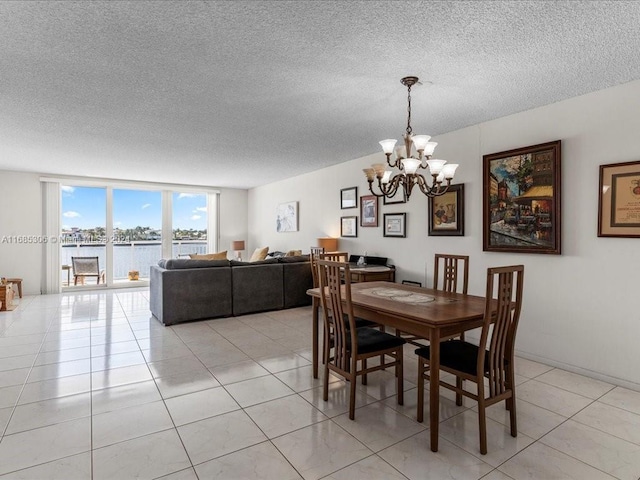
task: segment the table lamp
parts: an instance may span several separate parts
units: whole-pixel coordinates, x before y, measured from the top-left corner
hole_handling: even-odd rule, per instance
[[[237,241],[233,241],[232,244],[232,250],[234,250],[236,254],[236,258],[238,261],[242,261],[241,254],[241,252],[245,250],[245,242],[241,240]]]
[[[338,238],[324,237],[322,238],[318,238],[317,241],[318,246],[324,248],[324,252],[334,252],[338,250]]]

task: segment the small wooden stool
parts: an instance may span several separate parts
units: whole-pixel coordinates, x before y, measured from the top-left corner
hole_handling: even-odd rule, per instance
[[[22,289],[22,278],[7,278],[7,282],[12,284],[17,285],[19,298],[23,298]]]

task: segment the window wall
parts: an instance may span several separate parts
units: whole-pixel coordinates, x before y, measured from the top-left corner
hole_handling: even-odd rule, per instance
[[[207,234],[208,228],[208,218],[207,195],[203,194],[180,192],[173,192],[172,197],[172,255],[174,258],[185,257],[194,253],[198,254],[207,253],[207,249],[208,239]]]
[[[50,259],[58,264],[60,275],[60,285],[64,288],[96,288],[96,286],[133,286],[148,283],[151,265],[156,265],[159,259],[184,257],[191,253],[215,252],[217,248],[216,236],[209,233],[217,231],[217,191],[192,191],[183,188],[169,189],[142,184],[110,185],[89,185],[72,182],[61,182],[59,214],[60,250],[59,260]],[[100,277],[88,277],[76,283],[72,260],[73,256],[98,257]]]

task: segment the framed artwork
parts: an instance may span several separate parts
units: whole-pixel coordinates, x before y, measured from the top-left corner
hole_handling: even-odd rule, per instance
[[[385,196],[383,198],[383,204],[385,205],[406,203],[406,198],[404,188],[399,188],[396,192],[396,193],[393,197],[389,198]]]
[[[357,216],[348,216],[346,217],[341,217],[341,237],[357,237]]]
[[[357,187],[351,187],[349,188],[341,189],[341,209],[356,208],[357,206]]]
[[[406,237],[406,213],[384,213],[384,237]]]
[[[276,213],[276,231],[280,233],[298,231],[298,202],[294,201],[279,204]]]
[[[446,193],[440,196],[428,198],[428,236],[464,236],[464,184],[457,185],[451,185]]]
[[[561,140],[546,143],[483,156],[483,251],[553,254],[561,254]]]
[[[369,195],[360,197],[360,205],[361,227],[378,227],[378,198],[374,195]]]
[[[598,225],[598,237],[640,237],[640,161],[600,165],[599,184]]]

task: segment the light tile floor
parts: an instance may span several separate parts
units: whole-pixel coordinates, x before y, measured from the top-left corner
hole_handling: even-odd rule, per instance
[[[321,381],[311,379],[311,308],[302,308],[164,327],[149,314],[148,288],[122,291],[84,292],[24,297],[15,311],[0,313],[0,479],[127,479],[131,478],[198,479],[450,479],[640,479],[640,393],[517,357],[518,409],[519,437],[509,436],[507,412],[501,404],[490,409],[488,422],[489,454],[479,455],[477,417],[473,401],[458,408],[449,392],[442,393],[440,452],[430,452],[428,426],[415,422],[417,361],[410,346],[405,351],[405,406],[397,406],[392,372],[371,373],[368,386],[358,385],[356,421],[348,420],[348,390],[340,379],[331,377],[329,402],[323,402]]]

